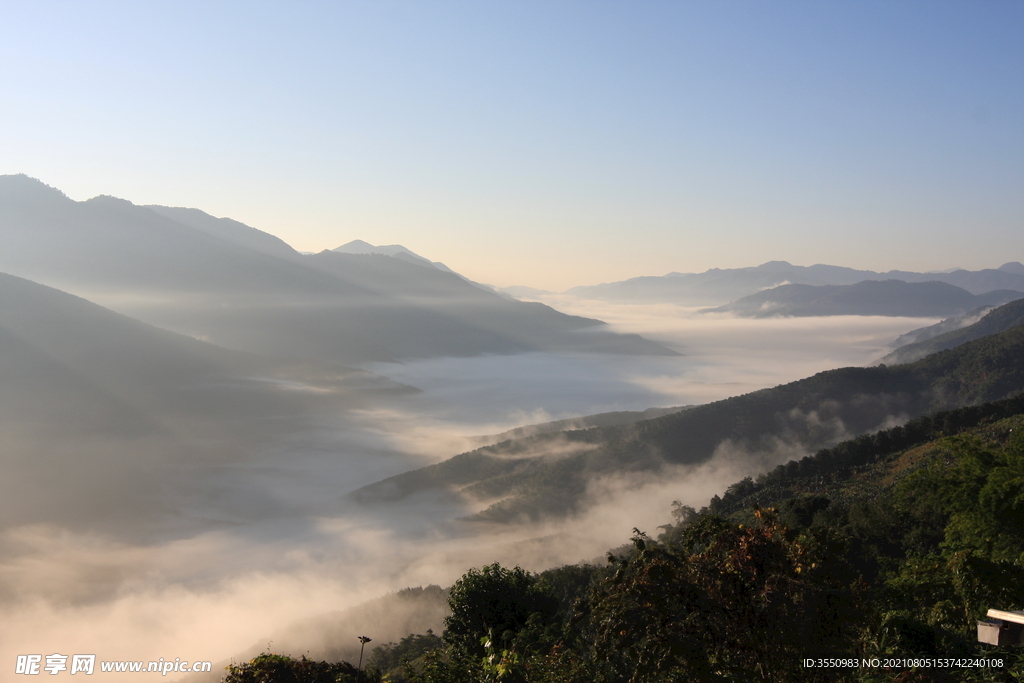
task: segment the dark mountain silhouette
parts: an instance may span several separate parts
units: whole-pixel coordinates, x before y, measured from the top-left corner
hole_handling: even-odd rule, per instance
[[[4,176],[0,178],[0,270],[72,292],[149,323],[230,348],[271,355],[296,356],[345,363],[406,358],[554,350],[595,351],[634,354],[673,354],[669,349],[634,335],[613,334],[599,321],[564,315],[546,306],[513,301],[428,264],[391,257],[329,253],[303,257],[278,239],[230,219],[218,219],[193,209],[149,208],[106,196],[76,203],[56,190],[24,176]]]
[[[1000,290],[980,295],[974,295],[962,288],[944,282],[921,282],[909,283],[897,280],[873,281],[869,280],[850,285],[783,285],[748,296],[726,305],[705,310],[705,312],[729,312],[746,317],[798,316],[869,315],[923,317],[942,317],[962,314],[983,305],[999,305],[1024,296],[1024,292]]]
[[[937,411],[1001,399],[1024,390],[1024,325],[932,355],[913,364],[864,368],[850,367],[824,372],[802,380],[635,423],[514,439],[458,455],[441,463],[392,477],[349,494],[353,499],[367,504],[399,499],[427,490],[447,491],[473,503],[497,502],[469,519],[506,523],[524,519],[555,518],[579,512],[593,502],[587,499],[588,485],[597,478],[615,476],[667,476],[669,466],[704,463],[723,447],[738,454],[752,471],[795,451],[813,452],[857,435],[872,432],[891,423]]]
[[[755,267],[728,269],[713,269],[697,274],[672,273],[658,277],[640,277],[618,282],[572,288],[567,292],[581,297],[632,302],[664,302],[695,306],[719,305],[784,284],[827,285],[851,285],[867,280],[901,280],[907,282],[937,281],[958,286],[975,295],[1001,289],[1024,291],[1024,266],[1015,262],[1005,264],[998,269],[971,271],[959,269],[944,273],[918,273],[906,271],[891,271],[884,273],[828,265],[796,266],[784,261],[771,261]]]

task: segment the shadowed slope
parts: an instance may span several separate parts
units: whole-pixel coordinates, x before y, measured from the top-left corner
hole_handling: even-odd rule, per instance
[[[940,282],[926,282],[910,283],[896,280],[876,281],[870,280],[851,285],[825,285],[817,286],[794,284],[783,285],[745,297],[730,304],[707,310],[706,312],[729,312],[746,317],[856,315],[872,315],[918,317],[944,317],[963,313],[984,305],[998,305],[1024,296],[1022,292],[1002,290],[976,295],[956,286]]]
[[[381,377],[325,363],[281,361],[223,349],[159,329],[57,290],[0,273],[0,426],[5,438],[0,460],[5,475],[0,480],[0,517],[5,525],[48,521],[89,526],[128,525],[163,514],[161,492],[183,485],[195,491],[203,486],[199,471],[235,461],[257,446],[305,428],[319,415],[363,406],[377,393],[409,390]]]
[[[882,358],[879,362],[887,364],[896,364],[913,362],[936,352],[956,347],[963,343],[1001,332],[1024,323],[1024,299],[1019,299],[989,311],[978,321],[968,326],[959,328],[922,341],[904,345]]]
[[[506,300],[457,276],[397,258],[330,253],[303,257],[275,237],[228,219],[218,219],[193,209],[142,207],[109,196],[76,203],[56,190],[24,176],[1,176],[0,181],[0,270],[70,291],[146,322],[234,349],[347,363],[381,360],[549,350],[599,351],[632,354],[673,354],[669,349],[634,335],[616,335],[596,321],[563,315],[546,306]]]
[[[911,365],[847,368],[823,372],[806,379],[627,425],[595,428],[511,440],[459,455],[439,464],[402,474],[355,491],[351,496],[361,502],[394,500],[429,489],[451,490],[470,502],[498,501],[472,519],[503,522],[561,516],[577,512],[588,505],[587,488],[598,477],[664,472],[667,466],[697,464],[709,461],[721,447],[733,452],[753,472],[794,453],[814,451],[850,437],[929,412],[999,399],[1024,390],[1024,325],[933,355]]]

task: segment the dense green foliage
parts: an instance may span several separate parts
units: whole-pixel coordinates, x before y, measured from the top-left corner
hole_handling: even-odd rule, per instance
[[[544,623],[555,610],[554,600],[535,588],[536,578],[519,567],[508,569],[495,564],[478,569],[472,569],[456,582],[449,592],[449,603],[452,614],[445,619],[444,640],[460,652],[472,656],[483,656],[484,648],[480,642],[482,636],[486,635],[502,644],[513,644],[529,624]]]
[[[679,504],[657,540],[637,530],[629,546],[604,567],[571,565],[535,575],[494,565],[469,571],[448,596],[458,630],[406,670],[404,680],[425,683],[456,681],[504,681],[604,683],[694,681],[1006,681],[1024,678],[1024,659],[1010,648],[996,649],[976,643],[975,622],[990,608],[1024,608],[1024,399],[1017,399],[939,414],[823,452],[794,467],[736,483],[714,508],[698,512]],[[805,669],[802,660],[825,658],[854,660],[895,658],[984,657],[1002,659],[1003,667],[986,668],[890,666]],[[761,508],[740,504],[758,498]]]
[[[798,460],[792,460],[757,478],[746,478],[729,487],[722,497],[714,496],[708,506],[708,512],[725,515],[756,506],[768,506],[790,497],[810,491],[826,492],[831,497],[847,501],[853,498],[872,497],[878,493],[876,487],[856,485],[863,482],[866,471],[889,463],[908,449],[925,444],[945,436],[951,436],[984,423],[1024,413],[1024,393],[1008,399],[936,413],[912,420],[903,425],[852,439]]]
[[[525,453],[548,437],[505,443],[502,458],[475,451],[416,476],[443,479],[450,463],[464,460],[465,468],[451,470],[493,493],[507,486],[520,493],[509,508],[557,489],[562,506],[583,480],[582,473],[623,466],[622,454],[635,449],[629,465],[642,468],[670,460],[686,462],[715,438],[751,439],[782,427],[809,444],[828,435],[813,433],[833,416],[856,428],[894,409],[961,406],[835,445],[758,477],[739,480],[700,511],[677,503],[657,539],[635,529],[631,544],[611,554],[607,566],[566,566],[536,574],[495,564],[468,571],[447,593],[451,612],[443,636],[415,634],[375,649],[370,658],[395,683],[628,683],[786,681],[939,682],[1024,680],[1024,651],[977,644],[975,623],[990,609],[1024,609],[1024,395],[1017,393],[1024,384],[1024,326],[902,366],[846,369],[820,374],[803,381],[632,425],[567,433],[560,438],[589,448],[548,460],[508,458],[521,448]],[[228,683],[333,680],[316,678],[249,677],[250,669],[232,670]],[[920,660],[981,657],[1000,662],[998,666],[927,665]],[[247,665],[264,671],[289,666],[266,654]],[[806,660],[841,660],[854,666],[805,667]],[[690,430],[696,420],[707,432]],[[295,667],[318,664],[288,660]]]
[[[402,639],[397,643],[387,643],[374,648],[367,662],[367,668],[381,671],[389,675],[390,681],[398,676],[404,663],[417,660],[427,653],[442,647],[443,643],[441,638],[429,630],[424,634],[410,634]]]
[[[1012,648],[996,649],[976,643],[975,622],[989,608],[1024,608],[1024,399],[1018,398],[940,414],[847,443],[760,478],[738,481],[719,501],[699,512],[678,503],[657,539],[640,532],[603,567],[583,565],[561,567],[538,574],[495,564],[468,571],[447,593],[451,612],[444,635],[413,635],[374,649],[362,680],[376,680],[380,669],[395,683],[659,683],[673,681],[1008,681],[1024,679],[1024,657]],[[352,667],[265,655],[229,671],[228,683],[351,681]],[[995,658],[1004,665],[986,668],[890,666],[823,668],[803,667],[804,659],[884,660],[892,658]]]
[[[248,662],[228,667],[228,673],[223,683],[355,683],[357,679],[357,668],[347,662],[332,663],[310,660],[303,656],[299,659],[273,654],[264,653]],[[380,683],[380,675],[373,671],[364,671],[358,679],[367,683]]]

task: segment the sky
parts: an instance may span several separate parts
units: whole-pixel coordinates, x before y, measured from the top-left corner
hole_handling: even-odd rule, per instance
[[[883,270],[981,269],[1024,258],[1024,8],[1020,2],[477,2],[5,2],[0,32],[0,173],[26,173],[80,200],[105,193],[140,203],[196,207],[273,233],[300,250],[319,251],[359,238],[375,244],[401,244],[478,281],[556,290],[637,276],[755,265],[773,259]]]

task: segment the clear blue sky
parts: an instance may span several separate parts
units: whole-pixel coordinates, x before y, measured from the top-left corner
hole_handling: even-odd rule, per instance
[[[373,243],[399,243],[481,281],[558,289],[639,275],[752,265],[772,259],[884,269],[982,268],[1024,258],[1024,2],[495,2],[41,2],[5,3],[0,29],[0,173],[28,173],[78,199],[109,193],[132,201],[196,207],[267,230],[303,250],[329,249],[357,237]]]

